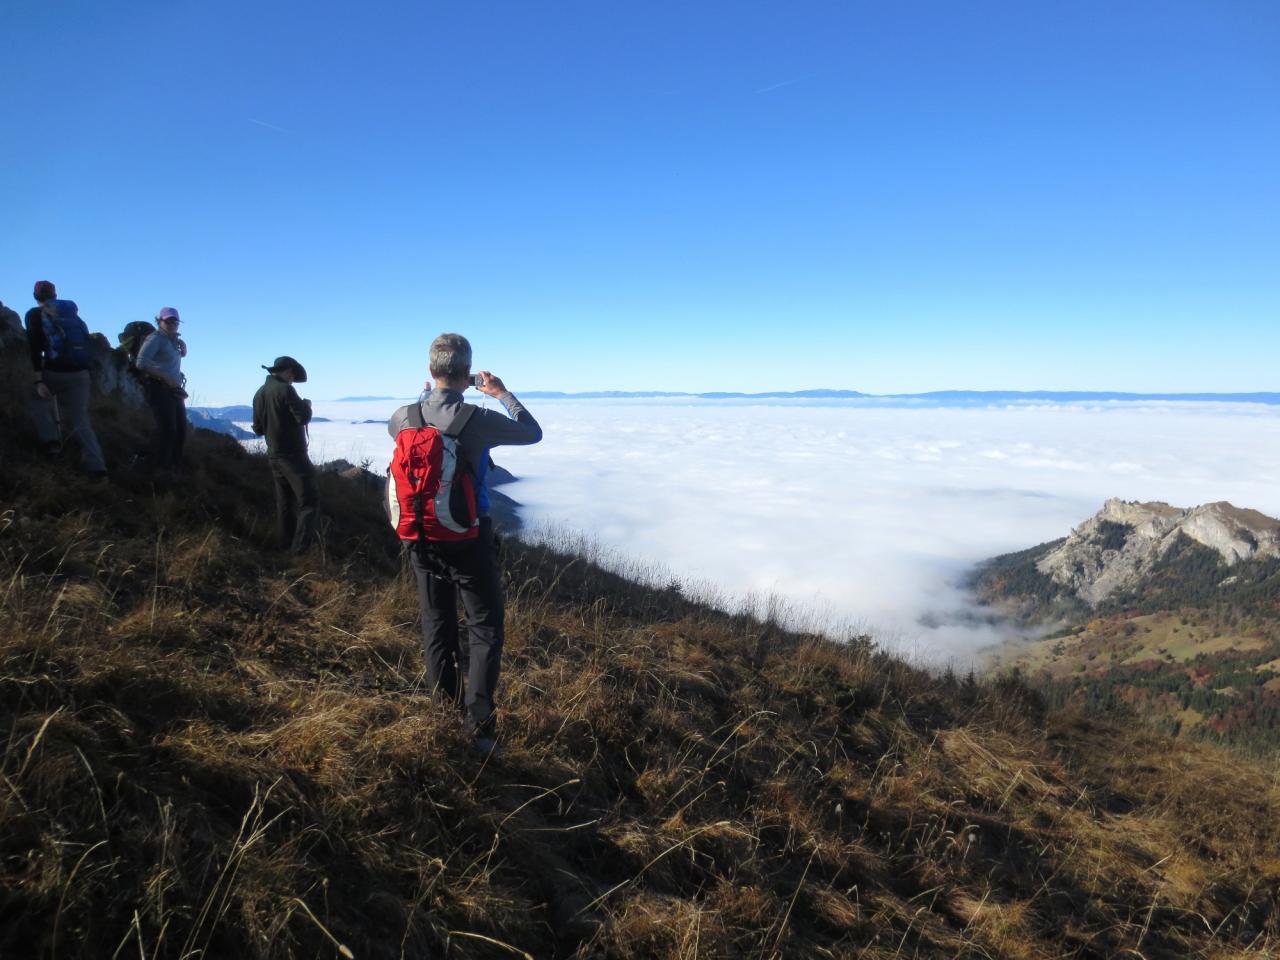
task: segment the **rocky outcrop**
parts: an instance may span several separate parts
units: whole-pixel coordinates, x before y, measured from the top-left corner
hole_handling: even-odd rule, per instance
[[[1240,509],[1224,501],[1183,509],[1159,502],[1141,503],[1111,499],[1099,513],[1072,531],[1071,536],[1036,562],[1036,570],[1094,607],[1117,591],[1132,588],[1140,582],[1183,536],[1216,552],[1228,568],[1243,561],[1280,557],[1280,522],[1255,510]]]
[[[133,406],[145,407],[145,397],[141,382],[128,370],[128,360],[122,351],[112,348],[106,337],[96,333],[92,339],[91,374],[95,390],[102,396],[115,397]]]
[[[315,465],[318,472],[334,473],[362,488],[381,495],[385,485],[385,478],[369,470],[366,465],[356,465],[345,459],[340,458]]]
[[[5,348],[25,341],[24,329],[21,315],[0,301],[0,348]]]

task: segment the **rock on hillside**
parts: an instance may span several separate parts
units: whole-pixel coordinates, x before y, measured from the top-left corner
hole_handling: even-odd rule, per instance
[[[96,334],[92,337],[91,374],[95,390],[103,396],[116,397],[132,406],[142,408],[147,404],[141,383],[128,371],[128,362],[122,351],[111,347],[104,335]]]
[[[12,343],[16,343],[24,339],[24,333],[21,315],[0,301],[0,347],[5,347]]]
[[[1130,589],[1140,582],[1183,536],[1216,552],[1227,567],[1245,561],[1280,557],[1280,522],[1255,510],[1238,508],[1224,501],[1183,509],[1159,502],[1141,503],[1110,499],[1096,515],[1075,529],[1067,539],[1043,556],[1035,565],[1039,572],[1094,607],[1119,590]]]

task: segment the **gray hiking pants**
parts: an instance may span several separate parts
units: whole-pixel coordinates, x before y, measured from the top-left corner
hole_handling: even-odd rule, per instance
[[[277,532],[281,547],[295,554],[304,553],[312,545],[318,520],[319,495],[314,468],[307,455],[268,458],[273,477],[277,509]]]
[[[53,397],[45,401],[35,394],[32,401],[32,414],[39,442],[45,446],[63,443],[63,438],[74,439],[79,447],[81,468],[89,472],[105,471],[103,454],[89,418],[89,404],[91,387],[89,371],[65,372],[45,369],[42,378]]]

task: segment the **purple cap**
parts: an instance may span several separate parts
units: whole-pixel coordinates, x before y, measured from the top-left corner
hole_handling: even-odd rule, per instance
[[[157,316],[157,321],[169,319],[179,320],[179,314],[176,308],[170,307],[164,307],[159,312]]]

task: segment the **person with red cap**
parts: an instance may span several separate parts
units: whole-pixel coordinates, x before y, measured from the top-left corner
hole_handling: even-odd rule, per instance
[[[25,326],[34,378],[33,419],[42,450],[51,456],[61,452],[63,430],[79,445],[81,467],[95,480],[107,477],[104,457],[89,417],[91,386],[88,330],[73,300],[58,300],[55,286],[51,281],[41,280],[34,285],[33,295],[38,305],[26,313]]]
[[[157,316],[157,331],[148,337],[138,352],[137,368],[145,377],[145,395],[156,422],[156,433],[152,457],[153,467],[162,470],[177,467],[181,461],[187,430],[185,377],[181,371],[181,363],[187,352],[186,344],[179,336],[180,316],[174,307],[164,307]]]

